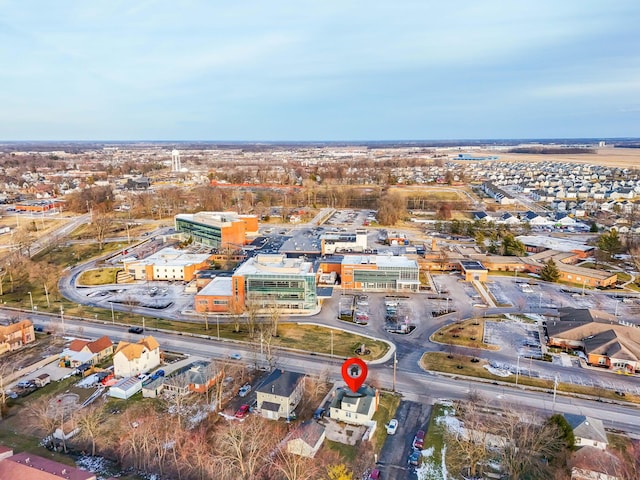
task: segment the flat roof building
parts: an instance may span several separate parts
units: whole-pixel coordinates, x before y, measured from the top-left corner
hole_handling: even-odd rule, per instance
[[[419,267],[417,261],[403,256],[378,255],[372,256],[344,255],[341,266],[341,280],[342,288],[369,291],[418,291],[420,283],[419,276]]]
[[[127,261],[124,262],[124,267],[127,272],[137,280],[174,280],[191,281],[194,277],[196,271],[203,269],[209,268],[212,255],[208,253],[203,254],[201,253],[196,254],[183,250],[167,247],[144,259]]]
[[[234,309],[243,310],[249,304],[254,305],[261,309],[277,308],[282,311],[292,313],[297,312],[301,313],[315,310],[318,306],[316,287],[316,276],[312,263],[300,258],[289,258],[280,254],[260,254],[249,259],[235,271],[232,278],[224,277],[215,278],[196,295],[195,306],[197,312],[226,312]]]
[[[248,243],[247,235],[258,235],[258,218],[254,215],[240,215],[234,212],[199,212],[195,214],[179,214],[175,216],[175,229],[184,236],[196,242],[215,248],[239,248]]]

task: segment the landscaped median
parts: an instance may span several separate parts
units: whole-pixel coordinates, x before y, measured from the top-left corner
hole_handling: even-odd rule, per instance
[[[484,330],[484,318],[473,318],[468,320],[445,326],[433,334],[430,338],[431,341],[448,345],[491,350],[499,350],[499,346],[487,344],[483,342]]]

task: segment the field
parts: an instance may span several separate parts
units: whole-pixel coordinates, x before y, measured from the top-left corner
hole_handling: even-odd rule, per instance
[[[626,148],[618,148],[607,147],[595,149],[595,154],[524,154],[508,153],[494,150],[481,152],[473,152],[479,155],[497,155],[500,161],[525,162],[534,162],[557,161],[600,165],[613,167],[628,168],[640,168],[640,149]]]

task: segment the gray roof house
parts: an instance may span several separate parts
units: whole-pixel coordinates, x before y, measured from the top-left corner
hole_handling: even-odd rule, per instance
[[[572,428],[575,439],[575,443],[576,447],[587,446],[595,447],[605,451],[608,441],[602,420],[582,415],[564,413],[564,417]]]
[[[272,372],[256,390],[257,400],[257,408],[260,414],[265,418],[275,420],[282,418],[288,419],[294,411],[302,396],[304,388],[304,380],[305,376],[303,374],[276,369]]]

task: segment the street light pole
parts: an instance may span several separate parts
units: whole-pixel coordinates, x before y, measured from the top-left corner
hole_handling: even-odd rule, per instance
[[[29,291],[28,294],[30,298],[30,303],[32,312],[34,309],[34,307],[32,293],[33,292]]]
[[[216,315],[217,334],[217,339],[220,340],[220,334],[219,319],[219,315]]]
[[[516,388],[518,385],[519,373],[520,355],[518,355],[517,360],[516,374],[516,378],[515,382]]]
[[[113,306],[113,302],[110,302],[111,308],[112,324],[115,324],[115,318]]]
[[[396,380],[397,360],[397,353],[398,352],[394,351],[393,370],[393,382],[392,391],[395,392],[396,390]]]
[[[63,314],[64,314],[63,306],[61,304],[60,309],[60,315],[62,327],[62,332],[64,336],[65,333],[64,318]]]
[[[558,382],[557,373],[554,378],[554,382],[553,399],[552,414],[555,413],[556,394],[557,390]]]

